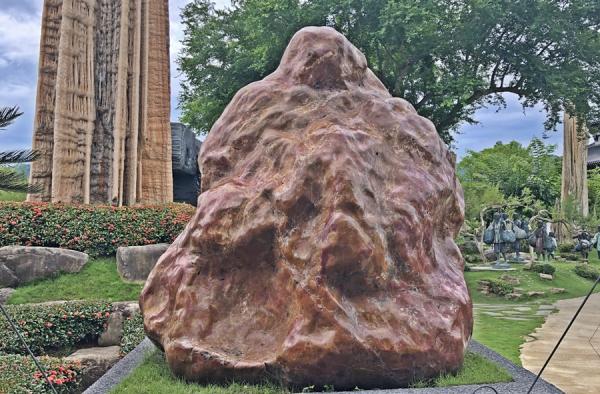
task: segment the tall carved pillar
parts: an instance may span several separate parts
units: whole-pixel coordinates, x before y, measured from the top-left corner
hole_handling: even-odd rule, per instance
[[[578,128],[577,119],[570,116],[565,111],[564,120],[564,148],[562,168],[561,205],[564,206],[568,199],[575,203],[583,216],[587,216],[589,212],[588,201],[587,170],[587,130],[581,130],[578,134]]]
[[[75,203],[110,203],[115,205],[172,202],[173,194],[171,151],[169,61],[169,20],[167,0],[45,0],[40,51],[40,65],[33,148],[40,152],[40,159],[32,163],[31,182],[42,186],[43,193],[28,196],[29,200]]]

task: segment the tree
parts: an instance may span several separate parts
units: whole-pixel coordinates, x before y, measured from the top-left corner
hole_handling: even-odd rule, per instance
[[[17,170],[8,166],[9,164],[24,163],[32,161],[37,157],[37,153],[30,150],[19,150],[15,151],[10,151],[0,152],[0,190],[4,191],[21,192],[26,192],[33,193],[38,189],[29,185],[26,178]],[[18,107],[5,107],[0,109],[0,132],[12,123],[23,114],[19,111]]]
[[[234,0],[230,8],[218,11],[209,0],[194,0],[181,11],[185,34],[179,64],[185,78],[181,98],[183,120],[202,132],[207,132],[236,92],[246,84],[264,77],[274,70],[291,36],[304,25],[331,25],[350,39],[365,55],[371,68],[392,94],[409,100],[419,113],[433,121],[443,139],[450,143],[452,132],[461,122],[474,123],[472,116],[479,107],[490,106],[504,107],[503,93],[516,93],[525,107],[542,103],[548,112],[546,126],[549,131],[559,122],[561,110],[566,109],[590,125],[600,122],[600,3],[596,0],[263,0]]]
[[[505,144],[498,142],[492,147],[478,152],[471,151],[457,164],[457,173],[465,191],[466,208],[469,215],[479,211],[483,205],[500,204],[515,198],[527,205],[531,205],[538,202],[546,208],[552,207],[560,194],[561,172],[561,159],[554,155],[556,145],[545,145],[539,138],[533,138],[527,148],[515,141]]]

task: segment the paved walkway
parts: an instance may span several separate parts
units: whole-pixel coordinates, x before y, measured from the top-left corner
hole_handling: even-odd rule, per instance
[[[579,394],[600,393],[600,319],[600,294],[594,294],[590,298],[541,377],[557,386],[568,394]],[[522,345],[521,352],[521,359],[523,367],[537,374],[584,298],[578,298],[558,301],[555,305],[559,312],[550,315],[542,326],[530,335],[532,340]]]

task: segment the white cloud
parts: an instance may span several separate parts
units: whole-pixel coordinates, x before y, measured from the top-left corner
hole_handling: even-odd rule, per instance
[[[40,23],[40,15],[27,15],[24,17],[17,15],[15,10],[11,9],[11,14],[6,13],[6,11],[0,11],[0,60],[7,64],[18,62],[37,62],[38,57],[40,33],[41,28]]]

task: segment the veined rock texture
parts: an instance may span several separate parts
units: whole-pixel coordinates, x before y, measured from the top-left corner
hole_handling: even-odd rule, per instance
[[[237,93],[203,143],[200,155],[203,193],[199,197],[197,211],[184,231],[161,257],[145,284],[140,300],[147,335],[165,350],[168,363],[175,374],[197,381],[241,380],[258,382],[269,378],[293,387],[334,385],[336,389],[396,387],[460,368],[472,329],[472,305],[463,275],[463,260],[454,240],[464,219],[463,193],[455,174],[454,159],[430,121],[419,116],[408,102],[392,97],[367,66],[365,58],[347,39],[333,29],[309,27],[294,34],[276,71],[264,80],[250,84]]]
[[[169,202],[173,200],[170,117],[169,40],[168,0],[45,0],[43,12],[36,115],[34,128],[33,149],[40,152],[40,158],[32,163],[31,182],[40,186],[43,193],[28,196],[29,200],[75,203],[102,203],[123,204]]]

